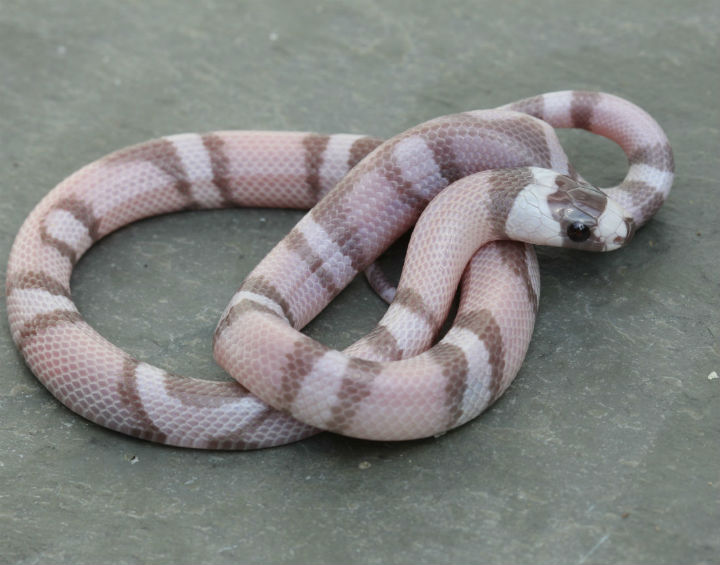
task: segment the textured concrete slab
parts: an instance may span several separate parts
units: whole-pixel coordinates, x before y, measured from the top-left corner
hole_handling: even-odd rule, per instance
[[[250,453],[211,453],[161,447],[121,436],[81,420],[55,401],[31,375],[12,345],[2,310],[0,412],[0,561],[4,563],[456,562],[519,563],[716,563],[720,558],[720,409],[720,338],[718,184],[720,62],[717,43],[720,7],[714,0],[467,2],[145,2],[0,0],[0,242],[4,258],[24,217],[49,189],[75,169],[114,149],[163,134],[220,129],[286,129],[390,135],[431,117],[462,110],[491,107],[541,92],[570,88],[614,91],[645,107],[663,125],[675,149],[678,177],[669,202],[626,250],[604,256],[542,250],[543,296],[534,341],[517,380],[495,407],[472,423],[439,439],[395,444],[358,441],[325,434],[288,447]],[[185,374],[224,378],[211,359],[210,338],[218,316],[239,281],[301,216],[297,211],[239,210],[175,215],[143,221],[106,238],[84,257],[73,278],[74,297],[86,318],[108,338],[143,359]],[[329,345],[344,346],[371,328],[385,308],[359,279],[308,330]],[[585,133],[562,132],[569,154],[581,174],[602,186],[620,180],[626,167],[620,150]]]

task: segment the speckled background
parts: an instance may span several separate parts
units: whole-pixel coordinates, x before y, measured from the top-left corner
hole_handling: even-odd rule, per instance
[[[11,343],[2,304],[0,414],[0,563],[468,562],[507,563],[717,563],[720,559],[720,379],[709,378],[720,366],[718,185],[720,60],[718,49],[720,6],[715,0],[499,1],[311,2],[0,0],[0,242],[4,261],[23,218],[50,188],[77,168],[117,148],[164,134],[219,129],[288,129],[392,135],[431,117],[456,111],[491,107],[547,91],[571,88],[608,90],[645,107],[664,127],[675,150],[678,177],[669,202],[626,250],[604,256],[542,249],[543,297],[533,342],[520,376],[496,406],[472,423],[441,438],[396,444],[365,442],[324,434],[292,446],[251,453],[198,452],[152,445],[113,433],[80,419],[56,402],[31,375]],[[243,277],[301,215],[273,209],[178,214],[144,221],[104,239],[80,262],[73,279],[73,294],[83,314],[102,333],[137,356],[173,371],[223,379],[211,356],[210,337],[221,310]],[[385,308],[359,279],[307,331],[327,343],[342,347],[369,330]],[[572,161],[585,177],[605,186],[619,181],[627,166],[619,148],[585,133],[560,132]]]

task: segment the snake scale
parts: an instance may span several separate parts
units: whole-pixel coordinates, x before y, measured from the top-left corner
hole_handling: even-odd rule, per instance
[[[123,149],[87,165],[59,184],[36,206],[22,226],[11,251],[5,285],[12,338],[33,373],[61,403],[87,419],[126,434],[171,445],[215,449],[250,449],[285,444],[324,430],[361,438],[397,440],[434,436],[473,419],[503,393],[519,370],[530,340],[538,305],[539,275],[532,243],[601,251],[620,248],[662,205],[673,182],[673,155],[664,132],[648,114],[630,102],[604,92],[562,91],[529,98],[492,110],[466,112],[430,120],[386,141],[360,135],[287,132],[232,131],[168,136]],[[162,213],[236,206],[282,207],[310,210],[245,279],[220,319],[214,338],[214,356],[237,382],[211,382],[172,374],[136,359],[107,341],[87,324],[72,301],[69,284],[72,268],[94,241],[131,222]],[[416,222],[397,292],[374,269],[369,271],[378,291],[393,303],[372,332],[341,352],[316,342],[298,331],[396,239]],[[629,170],[620,185],[601,191],[585,182],[570,165],[553,128],[582,128],[616,141],[628,157]],[[436,341],[459,283],[462,294],[452,328]]]

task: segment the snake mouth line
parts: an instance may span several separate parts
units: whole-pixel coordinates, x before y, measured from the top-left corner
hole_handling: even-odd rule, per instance
[[[627,234],[624,238],[620,236],[615,238],[615,243],[622,245],[627,245],[631,242],[635,235],[636,229],[636,225],[633,219],[625,219],[625,225],[627,230]]]

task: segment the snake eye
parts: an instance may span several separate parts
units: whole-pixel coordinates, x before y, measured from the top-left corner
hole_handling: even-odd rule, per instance
[[[584,242],[591,236],[591,230],[585,223],[579,222],[574,222],[568,226],[567,230],[567,234],[570,240],[577,242]]]

